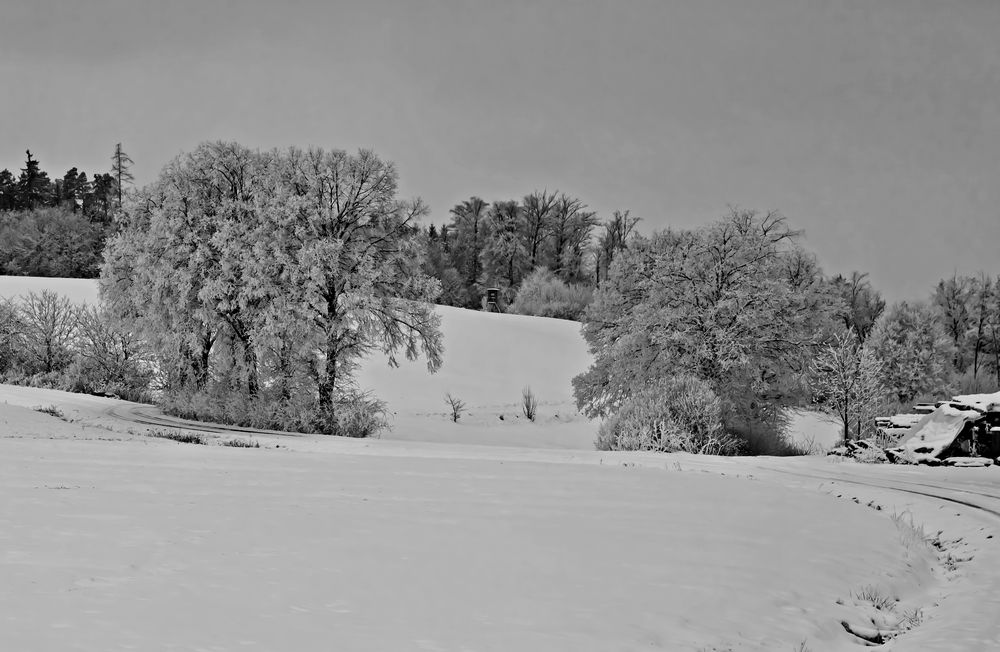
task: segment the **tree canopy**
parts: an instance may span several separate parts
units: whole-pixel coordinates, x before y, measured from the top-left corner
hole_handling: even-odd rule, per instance
[[[421,202],[398,200],[396,167],[367,150],[352,154],[315,148],[256,152],[234,143],[208,143],[168,164],[154,183],[124,200],[120,232],[108,242],[101,282],[102,296],[119,319],[136,322],[171,368],[170,386],[202,389],[214,382],[235,383],[251,397],[265,390],[278,404],[300,394],[310,395],[317,426],[335,432],[337,398],[351,390],[351,374],[358,357],[377,349],[386,353],[393,364],[398,354],[411,359],[423,354],[432,372],[440,365],[442,347],[438,318],[429,303],[439,292],[439,283],[420,272],[416,221],[426,212]]]

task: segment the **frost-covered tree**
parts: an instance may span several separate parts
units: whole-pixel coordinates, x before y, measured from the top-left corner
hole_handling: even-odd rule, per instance
[[[490,204],[478,197],[471,197],[451,209],[451,256],[453,265],[459,272],[468,288],[477,294],[482,274],[481,256],[488,234],[488,222],[487,215]]]
[[[936,310],[926,302],[901,302],[892,306],[877,323],[870,336],[873,353],[882,364],[884,384],[891,395],[901,403],[908,403],[919,397],[936,397],[951,394],[949,387],[952,377],[952,361],[954,353],[954,345],[940,321]]]
[[[232,143],[208,143],[168,164],[155,183],[125,199],[118,235],[109,242],[102,277],[102,296],[115,318],[136,324],[165,361],[174,386],[201,389],[228,376],[250,396],[265,388],[283,401],[304,397],[312,401],[322,425],[335,431],[337,405],[351,386],[351,374],[358,359],[372,350],[384,350],[393,364],[399,354],[412,359],[424,353],[431,371],[439,367],[442,349],[438,318],[428,303],[439,293],[438,283],[421,272],[416,221],[426,211],[421,203],[398,200],[396,168],[373,153],[290,149],[258,153]]]
[[[958,373],[964,371],[969,361],[966,357],[972,347],[970,340],[973,334],[975,302],[977,286],[975,277],[961,276],[956,275],[939,281],[935,289],[932,300],[939,313],[942,324],[953,345],[953,366]]]
[[[789,228],[783,216],[734,209],[728,217],[696,231],[665,231],[648,238],[638,237],[617,254],[607,280],[603,282],[585,316],[584,334],[596,361],[590,369],[573,381],[577,404],[589,416],[611,415],[653,379],[685,373],[709,382],[723,401],[726,424],[746,432],[776,420],[782,379],[804,348],[815,344],[820,325],[828,320],[823,302],[814,299],[822,287],[818,275],[799,275],[803,256],[796,243],[797,233]]]
[[[302,350],[309,358],[309,374],[314,380],[321,410],[333,409],[338,390],[347,385],[358,359],[375,350],[383,351],[394,365],[399,354],[413,360],[424,354],[430,372],[440,367],[443,349],[439,319],[430,302],[441,292],[439,283],[421,272],[417,222],[427,211],[420,201],[404,201],[396,198],[398,175],[394,165],[365,150],[353,155],[337,150],[290,150],[277,154],[271,185],[262,196],[261,223],[248,233],[255,251],[256,269],[252,293],[268,299],[263,313],[265,337],[278,338],[290,324],[300,333]]]
[[[875,355],[871,347],[863,344],[852,329],[841,333],[834,341],[823,348],[812,364],[810,382],[815,397],[821,405],[835,414],[840,420],[845,441],[851,438],[852,431],[855,438],[865,438],[874,432],[874,418],[886,393],[882,380],[882,365]]]
[[[555,203],[549,222],[548,237],[543,246],[543,263],[563,281],[569,283],[591,282],[585,267],[586,253],[590,244],[593,231],[598,222],[596,215],[593,211],[588,211],[582,201],[562,194]]]
[[[0,299],[0,373],[6,372],[14,367],[20,362],[23,343],[24,326],[22,324],[16,307],[10,299]]]
[[[491,205],[488,212],[489,233],[481,257],[485,276],[488,282],[506,290],[509,300],[522,279],[530,270],[529,251],[526,245],[525,232],[525,215],[521,206],[515,201],[498,201]]]
[[[981,284],[979,297],[977,301],[977,332],[982,333],[978,339],[981,343],[976,356],[976,367],[981,364],[986,368],[993,367],[992,371],[995,379],[995,387],[1000,388],[1000,277],[991,281],[989,277],[984,277]]]
[[[592,298],[593,290],[588,286],[564,283],[547,268],[539,267],[524,279],[509,310],[511,313],[575,320],[579,320]]]

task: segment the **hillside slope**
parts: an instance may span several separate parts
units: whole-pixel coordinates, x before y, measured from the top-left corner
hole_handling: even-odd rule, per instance
[[[386,357],[378,353],[362,363],[357,376],[358,384],[386,401],[395,427],[383,437],[411,441],[454,442],[546,448],[592,449],[598,424],[579,415],[572,398],[571,378],[586,370],[592,359],[580,332],[580,324],[564,320],[482,312],[439,306],[445,345],[444,363],[438,373],[430,374],[423,359],[416,361],[401,360],[398,368],[389,367]],[[0,276],[0,297],[12,297],[49,289],[82,303],[95,303],[98,297],[96,280]],[[798,409],[791,413],[790,437],[804,446],[824,450],[836,444],[840,435],[835,419]],[[538,418],[532,424],[523,416],[520,405],[522,389],[529,386],[539,401]],[[445,399],[447,393],[465,402],[466,409],[458,423],[451,422]]]
[[[577,322],[554,319],[490,313],[439,306],[445,350],[442,368],[435,374],[428,373],[425,358],[416,361],[400,360],[399,368],[390,367],[386,357],[378,353],[362,363],[357,376],[358,384],[386,401],[395,427],[383,437],[393,439],[583,449],[592,449],[597,424],[582,418],[573,405],[571,379],[586,369],[591,360]],[[98,298],[97,284],[94,280],[21,277],[0,277],[0,297],[13,297],[49,289],[82,303],[95,303]],[[524,387],[530,387],[539,402],[537,422],[531,423],[524,417],[519,404]],[[451,422],[444,396],[448,393],[466,403],[466,410],[458,423]]]

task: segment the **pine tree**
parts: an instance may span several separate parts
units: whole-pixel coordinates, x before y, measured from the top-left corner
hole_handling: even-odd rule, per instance
[[[46,204],[49,194],[50,183],[47,173],[40,169],[39,161],[33,158],[30,150],[26,150],[27,157],[25,166],[22,170],[18,182],[18,207],[26,209],[30,211]]]
[[[89,183],[86,173],[78,172],[77,168],[73,167],[65,173],[62,180],[61,199],[67,202],[71,205],[71,209],[75,212],[79,210],[85,197],[90,192]]]
[[[8,169],[0,170],[0,211],[8,211],[17,209],[17,200],[18,196],[17,181]]]
[[[96,174],[83,197],[83,211],[89,220],[96,223],[109,224],[113,213],[112,207],[116,193],[116,183],[114,177],[110,174]]]
[[[116,209],[122,206],[123,191],[125,184],[130,184],[134,182],[134,178],[130,170],[134,162],[123,150],[121,143],[117,143],[112,157],[112,164],[111,175],[115,181]]]

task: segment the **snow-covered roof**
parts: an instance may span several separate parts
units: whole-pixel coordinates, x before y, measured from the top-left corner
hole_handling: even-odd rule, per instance
[[[982,411],[1000,411],[1000,392],[988,394],[975,394],[954,396],[952,401],[974,407]]]

